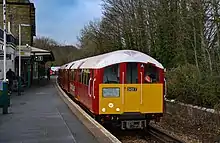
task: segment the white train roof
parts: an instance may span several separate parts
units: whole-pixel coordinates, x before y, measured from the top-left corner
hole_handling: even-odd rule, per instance
[[[66,69],[64,68],[68,65],[66,64],[63,65],[59,68],[62,69]]]
[[[90,59],[90,57],[88,58],[83,59],[75,61],[74,62],[74,63],[71,67],[70,69],[78,69],[81,64],[85,61],[89,59]]]
[[[133,62],[150,63],[154,64],[159,68],[164,69],[163,65],[153,58],[141,52],[132,50],[119,50],[117,51],[116,51],[100,55],[88,58],[83,60],[84,63],[80,66],[80,69],[98,69],[109,66],[110,65],[126,62]]]
[[[66,67],[64,68],[66,69],[70,69],[70,67],[76,62],[74,61],[69,63],[68,63]]]

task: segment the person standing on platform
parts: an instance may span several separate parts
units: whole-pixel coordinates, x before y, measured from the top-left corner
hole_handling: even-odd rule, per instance
[[[48,67],[47,72],[47,79],[50,80],[50,67]]]
[[[15,74],[10,68],[8,72],[7,70],[6,76],[9,81],[9,82],[8,86],[9,84],[8,88],[11,93],[12,91],[13,80],[15,79]]]

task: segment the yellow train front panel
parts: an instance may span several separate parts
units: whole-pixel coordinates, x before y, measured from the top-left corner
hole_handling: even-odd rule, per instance
[[[121,114],[126,112],[130,112],[151,113],[163,113],[163,84],[111,84],[100,84],[99,87],[99,94],[100,98],[99,103],[99,113],[102,114]]]

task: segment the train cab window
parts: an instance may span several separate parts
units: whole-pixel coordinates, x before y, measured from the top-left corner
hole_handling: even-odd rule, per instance
[[[144,69],[145,73],[144,78],[144,83],[151,83],[149,82],[155,83],[159,82],[159,72],[158,68],[154,66],[151,64],[146,64]],[[149,80],[148,78],[149,76]]]
[[[134,84],[138,83],[138,63],[127,63],[127,66],[126,71],[127,69],[126,74],[126,82],[129,84]]]
[[[118,83],[120,82],[119,75],[120,71],[119,73],[120,69],[119,71],[119,64],[114,64],[116,65],[112,65],[104,68],[104,70],[103,83],[107,84],[111,84]]]

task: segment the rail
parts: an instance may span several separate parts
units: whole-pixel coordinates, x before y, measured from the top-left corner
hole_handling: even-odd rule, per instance
[[[160,130],[153,127],[149,125],[148,132],[151,136],[152,136],[157,140],[160,142],[165,143],[183,143],[185,142],[181,141],[180,140],[173,137],[161,131]]]

